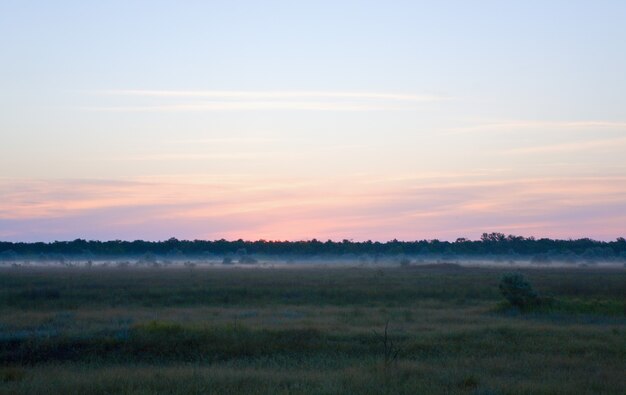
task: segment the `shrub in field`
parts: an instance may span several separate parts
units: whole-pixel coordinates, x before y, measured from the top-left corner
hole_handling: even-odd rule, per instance
[[[244,255],[239,258],[239,263],[244,264],[255,264],[259,262],[254,258],[248,255]]]
[[[140,264],[151,266],[158,266],[158,261],[157,257],[154,253],[150,252],[147,252],[142,255],[137,263]]]
[[[499,286],[500,291],[504,297],[508,300],[510,304],[523,309],[538,304],[540,300],[538,295],[534,290],[529,282],[525,279],[523,275],[518,273],[506,273],[501,279]]]

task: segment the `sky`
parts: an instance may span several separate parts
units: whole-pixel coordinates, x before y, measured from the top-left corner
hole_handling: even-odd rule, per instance
[[[403,240],[477,238],[485,231],[536,237],[614,239],[626,233],[626,1],[272,1],[7,1],[0,1],[0,241],[43,241],[83,239],[233,239],[300,240],[304,239]]]

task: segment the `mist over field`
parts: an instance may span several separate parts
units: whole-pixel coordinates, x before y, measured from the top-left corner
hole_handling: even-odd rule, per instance
[[[484,233],[478,241],[460,238],[453,242],[436,240],[372,242],[356,242],[349,240],[337,242],[329,240],[323,242],[315,239],[306,241],[246,241],[242,240],[228,241],[223,239],[214,241],[169,239],[155,242],[138,240],[132,241],[90,241],[79,239],[73,241],[46,243],[22,243],[0,242],[0,262],[15,267],[32,265],[78,267],[109,266],[126,267],[210,266],[221,265],[229,267],[273,267],[289,265],[356,265],[360,267],[382,267],[438,264],[507,266],[511,267],[530,266],[553,266],[576,267],[599,266],[624,266],[626,262],[626,241],[622,237],[610,242],[596,241],[591,239],[565,240],[540,239],[496,233]]]

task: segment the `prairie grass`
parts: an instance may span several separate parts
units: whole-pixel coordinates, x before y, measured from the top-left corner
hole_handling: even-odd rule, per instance
[[[504,270],[491,268],[433,267],[422,268],[297,268],[266,270],[179,268],[110,269],[26,268],[0,270],[0,393],[21,394],[113,393],[132,394],[244,393],[257,394],[409,394],[421,393],[472,394],[626,394],[623,374],[626,369],[626,271],[617,269],[526,269],[522,271],[540,295],[554,299],[550,306],[522,312],[504,303],[497,286]],[[399,356],[391,362],[385,361],[385,349],[380,337],[386,323]]]

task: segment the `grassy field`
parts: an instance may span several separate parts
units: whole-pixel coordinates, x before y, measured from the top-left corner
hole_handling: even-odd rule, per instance
[[[0,394],[60,394],[79,393],[102,394],[197,394],[206,393],[229,394],[434,394],[625,394],[626,388],[626,270],[591,268],[554,269],[542,268],[520,270],[542,296],[553,297],[553,304],[522,313],[508,305],[498,291],[499,279],[510,269],[464,268],[452,264],[401,268],[328,268],[299,267],[275,269],[169,268],[0,268]]]

